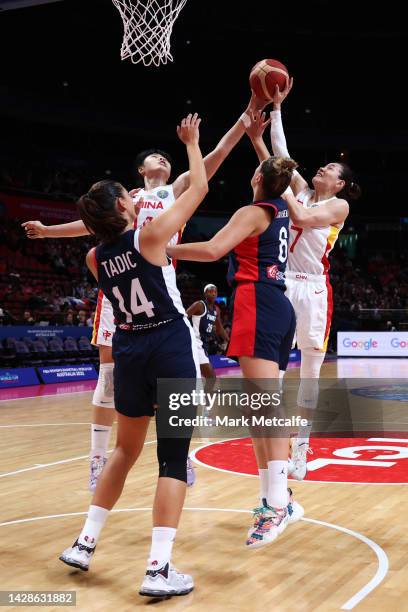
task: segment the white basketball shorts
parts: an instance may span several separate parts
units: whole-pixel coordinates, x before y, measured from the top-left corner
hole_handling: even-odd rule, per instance
[[[94,322],[92,340],[92,345],[102,345],[111,347],[113,335],[115,331],[114,319],[112,306],[109,300],[105,296],[102,291],[99,291],[97,305]]]
[[[300,350],[307,348],[314,348],[325,352],[327,348],[333,309],[332,289],[328,275],[313,275],[301,272],[286,271],[286,295],[292,303],[296,316],[296,333],[294,341]]]

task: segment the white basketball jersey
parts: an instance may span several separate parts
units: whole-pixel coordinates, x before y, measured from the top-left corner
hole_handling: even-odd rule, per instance
[[[326,274],[329,269],[329,264],[328,257],[336,241],[343,224],[340,227],[330,226],[319,228],[299,228],[290,221],[290,234],[287,270],[295,272],[302,272],[315,275],[319,275]],[[309,204],[310,199],[314,194],[313,190],[307,188],[297,195],[297,201],[306,208],[329,205],[335,197]]]
[[[174,197],[173,185],[163,185],[148,191],[142,189],[135,195],[133,199],[135,203],[140,201],[142,198],[142,204],[135,222],[135,228],[138,228],[153,220],[155,218],[161,213],[171,207],[174,203],[176,198]],[[182,231],[182,229],[170,240],[169,245],[175,245],[180,242]]]

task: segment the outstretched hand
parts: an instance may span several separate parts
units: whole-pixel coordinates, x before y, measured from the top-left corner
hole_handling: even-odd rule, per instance
[[[245,125],[245,129],[247,134],[251,140],[255,140],[261,138],[266,128],[270,123],[271,119],[266,120],[266,113],[259,111],[248,112],[247,114],[249,122]]]
[[[258,97],[252,89],[251,94],[251,96],[249,104],[246,112],[248,113],[251,111],[262,111],[266,106],[272,102],[272,100]]]
[[[275,92],[273,98],[274,108],[275,110],[279,110],[282,102],[283,102],[290,92],[293,86],[293,77],[290,77],[286,82],[285,88],[281,92],[278,85],[276,85]]]
[[[31,239],[44,238],[46,237],[46,227],[39,221],[28,221],[21,224],[24,229],[26,233],[27,238]]]
[[[193,114],[195,115],[190,114],[185,118],[181,122],[180,126],[177,126],[177,134],[180,139],[185,145],[190,144],[199,143],[199,126],[201,122],[201,118],[199,118],[197,113]]]
[[[139,198],[138,195],[139,191],[140,192],[142,188],[140,186],[139,188],[135,188],[129,191],[129,195],[131,196],[135,206],[135,209],[136,217],[139,213],[141,208],[143,207],[144,203],[144,198],[142,194]]]

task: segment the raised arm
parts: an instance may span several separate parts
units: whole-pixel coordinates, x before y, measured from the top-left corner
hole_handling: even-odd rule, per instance
[[[320,227],[335,226],[344,222],[349,213],[349,206],[346,200],[340,199],[333,202],[328,205],[306,208],[299,204],[291,191],[289,189],[281,196],[287,201],[288,205],[290,220],[297,226],[303,228]]]
[[[84,236],[90,233],[85,226],[82,220],[80,220],[62,224],[47,226],[43,225],[40,221],[36,220],[37,221],[29,221],[22,223],[22,227],[25,229],[27,237],[31,239],[44,238],[67,238]]]
[[[291,78],[282,92],[277,85],[273,99],[273,110],[271,113],[271,143],[274,155],[282,157],[290,157],[287,146],[281,115],[281,105],[291,90],[293,85],[293,78]],[[291,187],[295,195],[296,195],[309,186],[306,181],[295,169],[291,182]]]
[[[260,207],[250,206],[243,207],[236,211],[227,224],[209,241],[193,243],[183,244],[167,248],[167,252],[170,257],[177,259],[204,262],[216,261],[228,253],[238,244],[253,233],[265,219],[265,211]]]
[[[217,171],[223,162],[245,133],[245,129],[244,122],[245,116],[254,111],[261,110],[268,102],[257,98],[253,93],[244,113],[236,122],[233,126],[221,139],[213,150],[209,154],[204,157],[204,162],[207,180],[211,179]],[[190,181],[190,172],[188,171],[179,176],[173,183],[173,189],[176,198],[188,188]]]
[[[177,126],[177,133],[180,139],[186,146],[189,161],[190,183],[187,189],[175,202],[172,207],[164,212],[140,230],[140,245],[142,255],[152,263],[156,263],[164,254],[164,249],[172,237],[191,217],[208,192],[208,185],[202,156],[199,145],[199,125],[201,121],[196,114],[194,116],[190,115],[181,122],[181,126]]]
[[[265,120],[266,118],[265,113],[258,111],[248,113],[248,116],[245,122],[245,129],[247,134],[251,141],[260,162],[264,161],[270,157],[270,153],[263,139],[263,134],[266,128],[270,123],[271,119]]]

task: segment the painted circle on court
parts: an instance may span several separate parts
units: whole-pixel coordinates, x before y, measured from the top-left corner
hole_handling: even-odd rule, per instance
[[[315,438],[310,441],[312,453],[308,455],[308,463],[309,469],[305,481],[328,482],[388,484],[408,483],[408,439],[397,438],[394,442],[391,437],[384,440],[379,438],[359,437],[361,438]],[[251,441],[249,438],[244,438],[212,443],[197,450],[194,457],[204,465],[228,472],[250,475],[257,475],[258,471]]]
[[[385,384],[383,385],[374,385],[366,387],[356,388],[350,390],[351,394],[381,400],[408,402],[408,385],[400,384],[401,385],[391,384]]]

